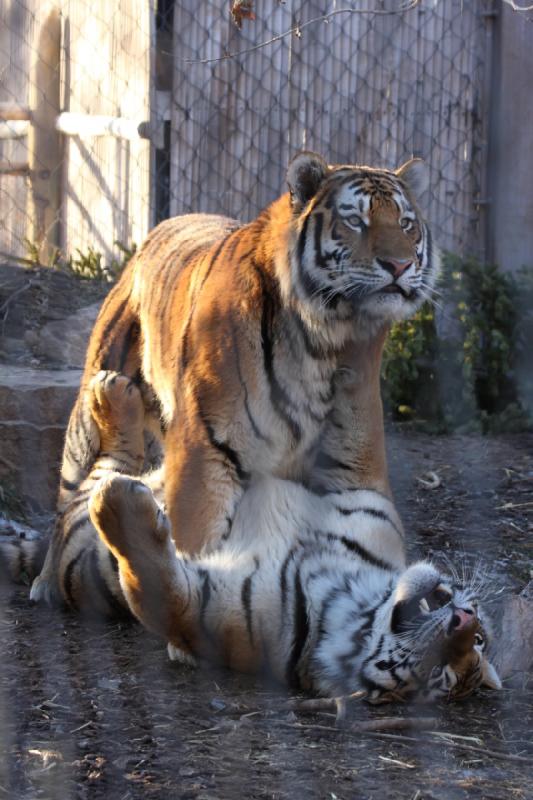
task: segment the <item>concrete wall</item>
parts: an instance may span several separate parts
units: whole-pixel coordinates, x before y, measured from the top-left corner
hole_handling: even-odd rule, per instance
[[[488,199],[487,256],[506,270],[513,271],[524,265],[533,267],[533,13],[518,13],[502,2],[496,4],[499,14],[495,21],[494,55],[490,96],[491,126],[490,130]]]

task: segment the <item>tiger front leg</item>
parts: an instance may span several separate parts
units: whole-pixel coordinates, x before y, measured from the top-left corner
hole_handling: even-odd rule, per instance
[[[197,418],[190,425],[184,425],[180,420],[169,428],[165,441],[165,490],[166,508],[171,524],[172,536],[178,548],[191,555],[210,553],[230,537],[235,514],[249,477],[242,467],[237,454],[230,445],[218,439],[212,429]]]

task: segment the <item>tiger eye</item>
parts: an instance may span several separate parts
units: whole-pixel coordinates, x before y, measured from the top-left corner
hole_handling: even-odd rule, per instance
[[[360,216],[356,215],[352,215],[343,219],[347,225],[352,228],[362,230],[365,225],[364,221]]]

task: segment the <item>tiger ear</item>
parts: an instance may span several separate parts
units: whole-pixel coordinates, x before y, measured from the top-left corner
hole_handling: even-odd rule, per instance
[[[492,689],[499,690],[502,688],[502,684],[497,672],[493,665],[484,657],[481,668],[482,680],[482,685]]]
[[[294,210],[299,213],[316,193],[329,171],[329,167],[322,157],[312,152],[304,151],[295,156],[290,163],[287,172],[287,181],[291,196],[291,202]]]
[[[408,186],[416,200],[419,200],[421,196],[427,189],[429,185],[429,170],[427,165],[421,158],[414,158],[401,165],[396,172],[397,176]]]

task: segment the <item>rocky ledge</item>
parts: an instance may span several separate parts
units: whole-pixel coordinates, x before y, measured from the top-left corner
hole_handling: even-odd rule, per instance
[[[0,265],[0,490],[2,497],[15,497],[17,505],[37,514],[50,511],[54,508],[58,483],[58,471],[67,421],[79,387],[87,342],[103,297],[110,287],[94,281],[84,281],[71,274],[52,269],[30,269],[9,265]],[[9,503],[4,503],[0,510],[9,512]]]

